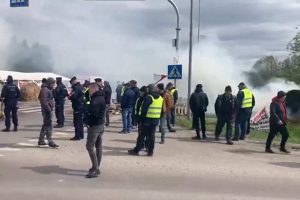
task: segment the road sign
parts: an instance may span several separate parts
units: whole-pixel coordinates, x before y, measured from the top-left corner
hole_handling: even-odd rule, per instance
[[[182,79],[182,65],[168,65],[168,79]]]
[[[10,0],[10,7],[28,7],[29,5],[29,0]]]

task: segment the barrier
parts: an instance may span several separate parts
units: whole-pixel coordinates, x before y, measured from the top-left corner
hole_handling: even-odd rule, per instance
[[[175,109],[176,115],[187,115],[187,112],[186,107],[176,107]]]

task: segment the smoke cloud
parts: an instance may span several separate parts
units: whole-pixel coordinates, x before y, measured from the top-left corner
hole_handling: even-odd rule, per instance
[[[53,72],[54,64],[52,53],[49,47],[45,45],[40,44],[36,42],[31,45],[25,40],[21,42],[17,41],[18,40],[14,38],[8,46],[6,64],[9,70],[24,72]]]

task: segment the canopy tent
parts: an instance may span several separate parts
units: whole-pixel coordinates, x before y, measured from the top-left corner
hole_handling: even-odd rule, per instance
[[[52,73],[42,72],[38,72],[28,73],[22,72],[10,71],[0,70],[0,80],[5,81],[6,81],[7,76],[10,75],[12,76],[14,80],[19,81],[33,81],[38,82],[45,78],[51,77],[55,79],[57,77],[62,77],[63,82],[66,82],[70,80],[69,78],[56,74]]]

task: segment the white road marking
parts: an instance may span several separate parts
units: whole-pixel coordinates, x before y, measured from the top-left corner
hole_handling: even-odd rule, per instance
[[[69,134],[65,132],[55,132],[52,134],[56,135],[65,136],[69,136]]]
[[[2,147],[4,148],[0,148],[0,151],[9,151],[13,152],[16,151],[20,151],[21,149],[14,148],[8,147]]]
[[[38,142],[38,139],[31,139],[27,141],[30,142],[36,142],[34,143]]]
[[[15,145],[20,146],[28,146],[32,147],[36,145],[34,145],[29,143],[18,143]]]

